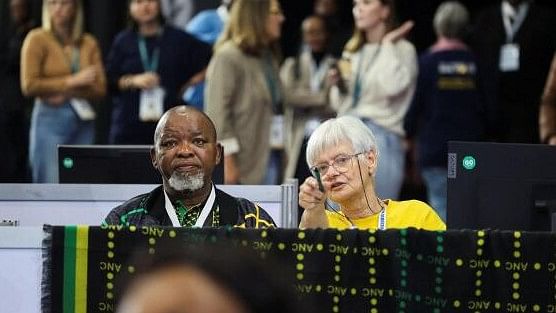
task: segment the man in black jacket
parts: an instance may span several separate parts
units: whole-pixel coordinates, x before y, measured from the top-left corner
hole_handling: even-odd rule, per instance
[[[151,151],[152,164],[162,175],[163,185],[146,194],[140,195],[113,209],[102,223],[112,225],[207,227],[230,226],[249,228],[259,228],[276,227],[270,215],[256,204],[248,200],[231,196],[220,190],[216,189],[211,179],[213,170],[222,158],[220,146],[216,139],[216,132],[214,124],[203,112],[189,106],[177,106],[167,111],[158,122],[154,137],[154,147]]]

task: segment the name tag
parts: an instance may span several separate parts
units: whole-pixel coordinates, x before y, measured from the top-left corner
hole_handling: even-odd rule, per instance
[[[270,135],[270,142],[271,148],[276,149],[283,149],[285,140],[284,133],[284,116],[282,115],[274,115],[273,118],[271,126]]]
[[[506,44],[501,47],[500,54],[499,70],[503,72],[507,72],[518,71],[520,67],[520,52],[519,45],[515,44]]]
[[[158,121],[162,115],[164,110],[164,101],[165,91],[160,87],[156,87],[151,89],[141,91],[140,98],[139,117],[140,121],[149,122]]]
[[[83,121],[88,121],[93,120],[96,118],[96,114],[92,106],[87,100],[78,98],[73,98],[69,101],[73,109],[76,113],[79,118]]]

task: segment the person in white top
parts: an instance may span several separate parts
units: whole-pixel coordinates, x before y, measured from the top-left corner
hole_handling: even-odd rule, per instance
[[[395,0],[354,0],[353,11],[355,30],[353,36],[346,45],[342,61],[339,64],[339,70],[332,70],[329,76],[333,86],[330,91],[331,105],[338,111],[339,115],[353,115],[361,118],[376,136],[379,149],[383,153],[382,162],[376,175],[377,193],[383,198],[398,198],[404,175],[405,154],[404,141],[403,119],[408,109],[415,87],[418,68],[415,47],[403,37],[413,28],[413,22],[408,21],[397,28],[395,9]]]

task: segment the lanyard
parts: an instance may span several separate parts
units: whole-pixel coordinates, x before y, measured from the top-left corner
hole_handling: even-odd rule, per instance
[[[194,226],[195,227],[203,227],[203,226],[211,211],[215,201],[215,190],[214,185],[212,185],[211,192]],[[172,223],[172,226],[177,227],[181,227],[176,211],[173,206],[166,192],[164,190],[165,198],[165,207],[168,215]]]
[[[356,107],[361,97],[362,79],[363,81],[362,74],[362,67],[363,59],[365,54],[363,49],[358,60],[358,64],[357,71],[354,86],[352,101],[352,107]],[[366,65],[363,72],[367,73],[369,69],[376,60],[381,48],[380,44],[376,49]]]
[[[143,67],[145,72],[156,72],[158,68],[160,56],[160,49],[158,45],[155,49],[152,54],[152,58],[153,59],[149,60],[147,47],[146,46],[146,41],[143,36],[139,35],[138,40],[138,46]]]
[[[517,9],[513,23],[510,20],[510,15],[514,10],[509,3],[504,1],[502,4],[502,12],[503,22],[506,34],[507,43],[513,42],[515,35],[523,23],[527,15],[529,7],[528,3],[521,4]]]
[[[79,72],[80,68],[80,52],[78,48],[77,47],[73,47],[71,57],[70,65],[72,73],[76,73]]]
[[[279,114],[281,111],[280,104],[282,97],[278,84],[276,74],[274,70],[274,67],[272,63],[272,58],[270,52],[267,51],[264,55],[263,64],[264,72],[267,85],[271,95],[272,106],[274,114]]]

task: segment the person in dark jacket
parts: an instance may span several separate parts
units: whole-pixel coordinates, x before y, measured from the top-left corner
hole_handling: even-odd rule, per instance
[[[468,23],[468,11],[460,2],[450,1],[440,5],[435,14],[434,25],[438,40],[419,60],[419,72],[416,91],[408,112],[405,118],[404,125],[408,138],[417,137],[417,161],[427,189],[428,202],[437,212],[442,219],[446,222],[447,182],[447,141],[452,140],[477,141],[483,138],[486,121],[483,92],[474,55],[461,39]]]
[[[167,111],[158,122],[154,136],[154,146],[151,152],[152,164],[162,175],[163,185],[148,193],[133,198],[112,210],[102,224],[115,225],[194,227],[207,227],[230,226],[246,228],[260,228],[275,227],[275,223],[267,212],[256,204],[246,199],[233,197],[220,190],[216,189],[211,179],[213,170],[222,158],[220,145],[217,141],[215,126],[206,114],[190,106],[177,106]]]

